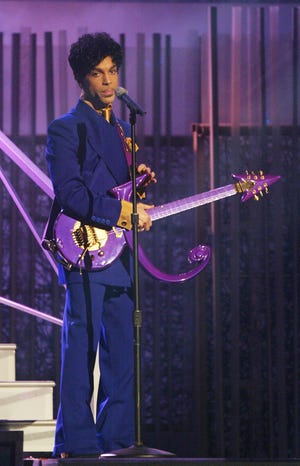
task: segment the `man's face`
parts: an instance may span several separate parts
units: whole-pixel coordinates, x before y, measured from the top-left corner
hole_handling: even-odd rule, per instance
[[[97,104],[97,101],[101,104],[107,105],[112,103],[115,98],[115,90],[118,86],[118,71],[117,67],[110,56],[108,56],[98,63],[85,78],[82,86],[86,97],[93,101]]]

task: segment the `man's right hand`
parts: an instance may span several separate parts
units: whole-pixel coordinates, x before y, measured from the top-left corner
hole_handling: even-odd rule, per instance
[[[147,210],[152,208],[155,206],[142,203],[138,203],[137,206],[137,212],[139,217],[138,230],[141,231],[149,231],[152,225],[152,221],[150,216],[147,212]]]

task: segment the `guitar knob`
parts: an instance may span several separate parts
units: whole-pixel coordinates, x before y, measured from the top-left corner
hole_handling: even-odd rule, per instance
[[[99,250],[98,252],[98,256],[101,257],[105,256],[104,255],[104,251],[103,250]]]

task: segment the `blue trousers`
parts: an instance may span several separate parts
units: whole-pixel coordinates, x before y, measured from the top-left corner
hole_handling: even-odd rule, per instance
[[[87,273],[81,283],[69,283],[67,287],[62,338],[62,350],[60,400],[56,426],[54,456],[59,456],[63,451],[73,456],[107,452],[132,445],[135,439],[134,428],[134,380],[133,357],[133,334],[132,315],[133,309],[132,288],[107,286],[90,280]],[[97,418],[95,423],[90,405],[93,392],[93,372],[98,342],[99,346],[100,380],[97,403]]]

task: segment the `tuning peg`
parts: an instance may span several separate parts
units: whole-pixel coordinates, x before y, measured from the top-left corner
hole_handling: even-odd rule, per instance
[[[259,196],[256,194],[254,194],[254,199],[255,201],[259,201]]]
[[[262,198],[264,194],[263,191],[260,191],[260,195]]]
[[[267,195],[269,192],[269,191],[268,187],[265,187],[265,190],[264,190]]]
[[[263,173],[262,169],[261,171],[260,169],[259,172],[260,177],[264,178]]]

